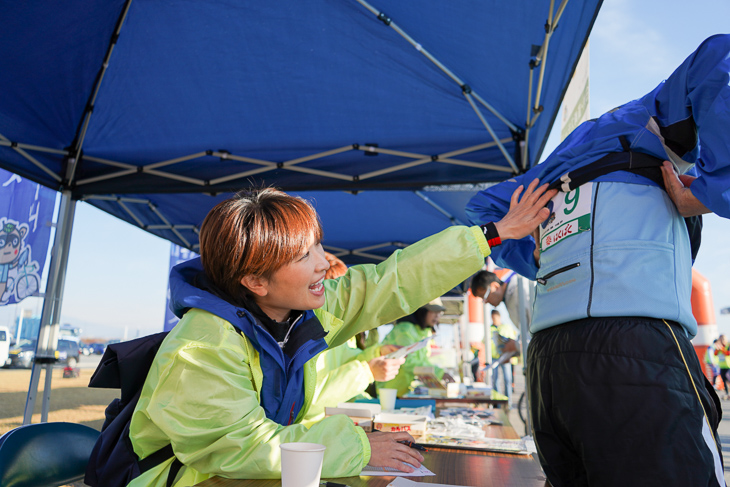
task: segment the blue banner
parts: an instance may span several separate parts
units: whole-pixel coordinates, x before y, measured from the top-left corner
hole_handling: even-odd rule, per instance
[[[198,258],[198,254],[185,248],[179,246],[175,244],[171,244],[169,267],[171,269],[178,264],[194,258]],[[169,331],[176,325],[179,320],[173,313],[170,308],[170,296],[169,279],[166,296],[166,306],[165,319],[163,331]]]
[[[15,304],[30,296],[39,296],[42,275],[51,234],[56,196],[56,192],[41,185],[4,170],[0,169],[0,305]]]

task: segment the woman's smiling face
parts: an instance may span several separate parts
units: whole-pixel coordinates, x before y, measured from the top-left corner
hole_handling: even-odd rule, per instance
[[[259,307],[272,319],[278,321],[285,321],[289,316],[291,310],[309,310],[322,307],[325,302],[323,280],[329,265],[320,242],[312,235],[303,253],[292,262],[283,266],[274,272],[269,279],[260,278],[260,289],[251,289],[255,295],[255,300]]]

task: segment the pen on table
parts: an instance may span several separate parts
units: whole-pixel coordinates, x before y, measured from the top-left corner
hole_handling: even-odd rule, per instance
[[[326,481],[322,481],[318,484],[325,487],[349,487],[348,485],[334,482]]]
[[[403,440],[398,442],[417,450],[427,452],[428,450],[424,447],[418,444],[408,441]]]

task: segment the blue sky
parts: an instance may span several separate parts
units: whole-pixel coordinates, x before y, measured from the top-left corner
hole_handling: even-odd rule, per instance
[[[83,328],[85,336],[124,337],[125,329],[128,338],[160,331],[163,325],[169,254],[169,243],[101,212],[84,203],[78,203],[77,208],[62,311],[62,323],[72,323]],[[590,101],[592,117],[648,92],[667,76],[710,34],[730,32],[730,3],[726,0],[697,0],[690,2],[675,0],[605,0],[591,36],[590,55]],[[730,247],[725,243],[730,231],[730,221],[709,214],[705,219],[702,248],[694,267],[709,280],[716,310],[730,306]],[[12,321],[18,312],[15,306],[0,308],[0,324]],[[730,333],[730,315],[721,315],[717,311],[716,316],[721,333]],[[40,311],[38,300],[27,299],[22,306]],[[548,142],[546,155],[558,144],[557,135],[552,135]]]

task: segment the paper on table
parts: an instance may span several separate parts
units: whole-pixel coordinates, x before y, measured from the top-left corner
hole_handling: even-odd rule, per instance
[[[443,484],[417,482],[407,479],[400,477],[398,477],[388,484],[387,487],[465,487],[463,486],[458,486]]]
[[[428,344],[428,342],[434,338],[434,336],[429,336],[419,341],[407,346],[401,348],[384,356],[384,358],[389,359],[395,359],[399,358],[404,357],[413,352],[423,348]]]
[[[436,474],[432,472],[429,469],[422,465],[410,473],[405,472],[389,467],[378,467],[366,465],[361,472],[360,476],[432,476]]]

